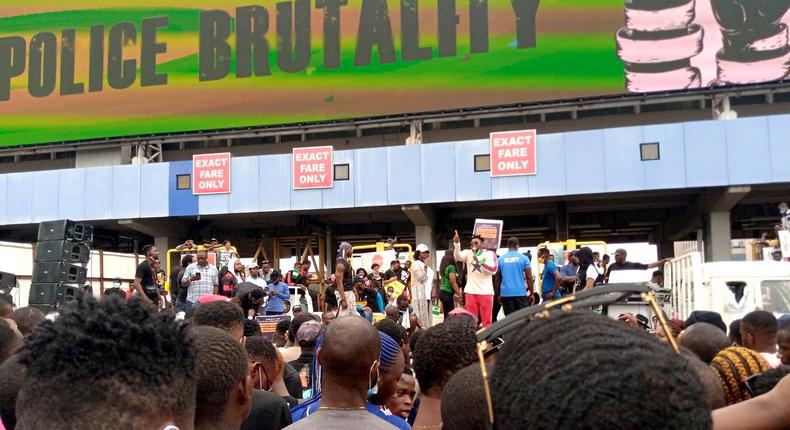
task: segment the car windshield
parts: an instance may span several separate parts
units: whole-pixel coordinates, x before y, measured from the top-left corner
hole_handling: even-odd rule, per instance
[[[762,298],[762,306],[763,310],[774,313],[790,313],[790,280],[766,280],[761,282],[760,286]]]

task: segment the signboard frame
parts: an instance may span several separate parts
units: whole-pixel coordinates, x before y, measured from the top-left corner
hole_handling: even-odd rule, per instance
[[[207,195],[230,194],[232,190],[232,154],[229,152],[224,152],[222,153],[200,154],[193,154],[192,163],[192,194],[196,196]],[[201,158],[206,158],[212,156],[221,156],[227,156],[228,163],[227,172],[228,172],[227,179],[228,184],[227,191],[209,192],[198,192],[196,185],[198,181],[197,174],[196,159]]]
[[[259,326],[263,337],[264,337],[271,342],[275,342],[273,336],[275,331],[273,328],[281,321],[292,321],[293,316],[286,314],[282,315],[259,315],[255,317],[255,321]]]
[[[484,249],[491,250],[496,250],[500,248],[502,240],[504,224],[503,220],[481,219],[475,219],[473,230],[473,236],[479,236],[478,229],[483,227],[496,229],[497,233],[494,246],[487,246],[486,244],[490,242],[493,238],[484,236],[482,245]]]
[[[500,132],[490,132],[489,137],[490,175],[492,178],[503,177],[528,176],[534,176],[538,174],[537,157],[537,138],[538,134],[536,129],[529,129],[527,130],[506,131]],[[494,139],[496,135],[501,135],[518,134],[520,133],[527,133],[531,134],[532,140],[532,144],[530,150],[534,168],[526,173],[495,174],[495,167],[496,163],[494,147]]]
[[[292,170],[291,175],[292,189],[297,191],[302,190],[312,190],[329,189],[334,188],[334,147],[331,145],[323,145],[321,146],[301,147],[292,149],[292,158],[291,166]],[[329,148],[329,161],[328,159],[329,170],[328,174],[330,179],[328,186],[321,185],[319,186],[298,186],[296,181],[297,177],[296,169],[297,165],[296,156],[297,152],[301,152],[307,150],[325,150]]]

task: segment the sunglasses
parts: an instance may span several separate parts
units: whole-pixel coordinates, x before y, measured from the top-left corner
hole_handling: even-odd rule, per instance
[[[675,352],[679,354],[679,347],[653,294],[645,283],[625,283],[599,286],[592,289],[569,295],[556,300],[544,302],[538,305],[522,309],[482,330],[477,332],[477,360],[480,366],[486,400],[489,419],[489,428],[496,428],[490,384],[490,377],[484,360],[499,351],[506,344],[502,337],[523,327],[536,318],[544,319],[567,312],[609,305],[624,300],[633,295],[638,294],[644,302],[648,303],[663,328],[670,343]]]

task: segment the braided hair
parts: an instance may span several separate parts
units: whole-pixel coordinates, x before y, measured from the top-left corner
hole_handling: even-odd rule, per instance
[[[724,392],[726,404],[731,405],[750,399],[752,396],[746,386],[745,381],[750,377],[768,370],[770,367],[766,360],[758,353],[749,349],[741,347],[730,347],[718,353],[710,365],[716,373],[722,385]]]
[[[589,311],[574,311],[531,321],[507,339],[495,365],[491,385],[496,424],[498,428],[560,429],[569,430],[592,428],[655,428],[685,430],[711,429],[710,407],[701,383],[690,363],[648,334]]]

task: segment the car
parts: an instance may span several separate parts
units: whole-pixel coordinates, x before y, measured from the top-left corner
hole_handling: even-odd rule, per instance
[[[313,306],[313,302],[310,296],[307,288],[300,285],[294,285],[289,287],[290,298],[285,303],[285,314],[293,315],[292,311],[294,307],[300,307],[303,312],[307,312],[321,317],[321,313],[316,311]]]

